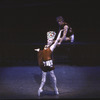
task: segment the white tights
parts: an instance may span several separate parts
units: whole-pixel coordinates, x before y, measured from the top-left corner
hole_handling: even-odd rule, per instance
[[[53,70],[51,72],[50,70],[50,75],[53,81],[53,86],[56,91],[57,87],[56,85],[57,83],[56,77]],[[46,81],[46,76],[47,72],[42,71],[42,78],[40,86],[40,88],[38,89],[42,89]]]

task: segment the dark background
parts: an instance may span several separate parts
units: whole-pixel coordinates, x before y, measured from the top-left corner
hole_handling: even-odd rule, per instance
[[[57,64],[59,61],[62,62],[68,63],[68,61],[74,64],[81,64],[81,65],[85,64],[89,64],[93,65],[95,64],[99,64],[99,60],[100,54],[99,55],[100,47],[100,38],[99,40],[100,32],[100,28],[99,30],[100,22],[99,7],[99,3],[95,0],[96,1],[82,0],[3,0],[1,1],[0,2],[0,43],[1,47],[0,52],[0,65],[11,65],[32,65],[37,64],[36,54],[33,49],[39,47],[43,47],[43,46],[46,42],[46,32],[52,30],[56,32],[58,32],[58,26],[56,22],[56,17],[60,15],[64,17],[65,21],[67,21],[72,27],[75,33],[75,40],[74,44],[62,44],[62,46],[56,50],[55,51],[55,58],[60,58],[56,60]],[[69,49],[71,55],[69,57],[68,54],[68,50],[65,50],[69,48],[71,47],[70,51]]]

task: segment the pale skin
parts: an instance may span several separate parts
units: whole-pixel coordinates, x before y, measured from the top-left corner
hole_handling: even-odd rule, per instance
[[[60,45],[61,44],[63,40],[67,40],[66,41],[71,39],[68,37],[66,37],[67,32],[68,30],[68,26],[66,25],[65,24],[63,34],[62,38],[59,39],[58,45]]]

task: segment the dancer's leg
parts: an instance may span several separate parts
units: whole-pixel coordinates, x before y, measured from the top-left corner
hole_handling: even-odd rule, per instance
[[[46,72],[42,71],[42,78],[40,86],[38,92],[38,96],[40,96],[40,93],[43,92],[43,87],[46,81]]]
[[[53,70],[51,72],[50,70],[50,75],[52,78],[53,82],[53,86],[56,94],[59,94],[57,86],[57,80]]]

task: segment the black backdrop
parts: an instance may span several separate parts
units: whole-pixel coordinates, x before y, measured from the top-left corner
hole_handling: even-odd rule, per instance
[[[34,61],[36,55],[33,50],[36,47],[40,46],[42,47],[46,42],[46,32],[50,30],[54,30],[54,31],[58,32],[58,26],[56,22],[56,17],[60,15],[64,17],[67,22],[71,25],[75,33],[75,43],[74,48],[76,47],[75,45],[86,44],[91,43],[90,47],[88,51],[84,53],[84,51],[87,46],[82,49],[79,55],[82,53],[88,55],[88,52],[89,54],[92,48],[94,50],[90,53],[93,54],[92,58],[96,58],[93,56],[97,56],[97,59],[99,59],[99,49],[99,45],[100,41],[99,37],[100,32],[99,27],[100,26],[99,19],[100,18],[99,11],[99,6],[97,1],[79,0],[30,0],[2,0],[4,1],[0,1],[0,46],[1,44],[0,55],[1,53],[0,59],[1,65],[15,64],[21,64],[21,62],[24,62],[24,64],[30,64],[34,64],[32,63],[37,61],[35,59]],[[79,54],[78,50],[75,50],[76,55],[78,52]],[[79,56],[76,58],[79,59]],[[94,47],[94,43],[96,44]],[[87,56],[85,56],[86,58],[87,60]],[[98,53],[94,53],[97,52],[98,50]],[[73,56],[74,57],[77,55]]]

